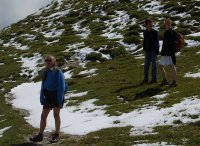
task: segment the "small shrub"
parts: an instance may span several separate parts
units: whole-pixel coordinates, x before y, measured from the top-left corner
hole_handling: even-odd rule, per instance
[[[194,5],[199,6],[200,6],[200,1],[197,1],[197,3],[196,1]]]
[[[113,124],[117,124],[122,123],[118,120],[114,121],[113,120]]]
[[[90,28],[94,33],[98,32],[102,32],[101,31],[106,29],[108,27],[104,25],[106,24],[102,23],[98,23],[94,22],[92,24],[91,22]]]
[[[177,31],[184,35],[187,35],[192,33],[190,29],[186,28],[178,28]]]
[[[175,120],[174,119],[173,124],[182,124],[182,121],[180,120]]]
[[[77,17],[69,17],[63,20],[63,24],[72,24],[76,22],[77,21]]]
[[[165,2],[164,9],[166,9],[178,6],[178,3],[174,1],[171,1],[166,3]]]
[[[129,37],[124,37],[124,38],[123,42],[129,44],[134,44],[132,43],[139,44],[141,43],[140,36],[127,36]]]
[[[75,17],[75,19],[78,15],[79,17],[79,12],[77,11],[71,11],[68,13],[68,17],[73,17],[71,18]]]
[[[123,56],[127,54],[127,52],[124,47],[118,47],[120,48],[115,48],[111,50],[110,51],[110,56],[113,58],[120,56]]]
[[[169,11],[169,12],[176,11],[179,13],[187,12],[188,10],[189,9],[185,6],[175,6],[177,7],[172,7]]]
[[[200,12],[198,11],[191,11],[190,14],[192,17],[199,17]]]
[[[141,20],[141,19],[144,20],[148,18],[149,16],[149,14],[145,11],[132,10],[128,12],[130,16],[130,19],[135,18]]]
[[[132,30],[140,32],[142,31],[139,25],[138,24],[134,24],[136,25],[133,25],[129,27],[129,31],[134,31]]]
[[[25,31],[24,30],[20,30],[16,32],[16,36],[20,36],[20,35],[25,33]]]
[[[128,0],[119,0],[119,2],[124,3],[130,3],[132,1]]]
[[[100,19],[102,21],[110,20],[111,18],[111,17],[107,15],[105,16],[101,16]]]
[[[114,25],[113,23],[113,28],[117,28],[116,27],[121,25],[121,23],[115,23]]]
[[[35,40],[43,40],[44,38],[45,37],[41,34],[38,34],[35,38]]]
[[[115,15],[115,10],[114,9],[110,9],[107,11],[107,15]]]
[[[136,30],[130,30],[124,34],[126,35],[124,36],[132,36],[139,35],[139,32]]]
[[[198,119],[199,117],[200,116],[196,114],[194,115],[190,115],[188,116],[192,119]]]
[[[91,53],[86,55],[86,60],[95,61],[104,61],[106,60],[102,58],[102,54],[94,52]]]

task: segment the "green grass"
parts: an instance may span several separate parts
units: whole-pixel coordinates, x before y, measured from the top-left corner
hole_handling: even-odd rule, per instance
[[[8,145],[27,144],[26,138],[31,134],[38,130],[33,128],[24,120],[23,116],[17,111],[12,109],[11,105],[5,103],[5,96],[13,87],[29,81],[28,77],[19,75],[21,69],[20,56],[32,57],[35,52],[39,53],[43,56],[46,54],[52,54],[56,56],[60,65],[65,65],[65,60],[70,60],[74,53],[73,51],[69,53],[62,52],[71,44],[84,42],[85,46],[92,48],[96,51],[101,48],[105,48],[101,53],[110,55],[113,59],[108,61],[102,60],[101,54],[89,54],[86,59],[94,61],[87,65],[87,69],[97,68],[96,73],[99,75],[88,78],[78,75],[83,69],[73,66],[69,68],[73,70],[73,79],[68,80],[68,84],[71,90],[75,90],[78,92],[89,91],[88,95],[81,97],[68,99],[68,106],[75,106],[90,99],[98,99],[94,104],[98,106],[107,105],[106,112],[109,116],[118,116],[124,113],[128,113],[145,105],[154,105],[158,100],[151,97],[166,92],[170,95],[163,100],[163,104],[159,104],[159,108],[166,108],[178,103],[190,96],[199,95],[200,88],[199,84],[200,78],[184,78],[185,73],[190,72],[199,72],[199,56],[195,53],[199,51],[200,47],[187,48],[183,48],[180,55],[177,59],[178,81],[177,79],[178,87],[175,88],[161,87],[157,84],[140,86],[139,84],[143,79],[143,59],[136,60],[133,55],[127,54],[124,47],[119,43],[119,39],[111,40],[105,37],[100,36],[107,27],[103,21],[112,21],[114,15],[116,15],[116,11],[126,11],[130,15],[130,19],[137,18],[137,25],[131,25],[129,21],[127,25],[122,31],[116,28],[122,24],[118,22],[112,26],[115,28],[114,32],[121,33],[124,37],[123,41],[129,44],[134,43],[139,44],[138,49],[142,48],[140,34],[143,28],[138,25],[143,25],[145,18],[151,18],[156,22],[160,23],[159,35],[161,40],[164,32],[163,19],[158,18],[170,17],[173,21],[180,21],[176,29],[184,35],[190,34],[192,32],[200,32],[199,23],[192,26],[183,24],[184,20],[194,20],[200,23],[199,12],[193,5],[200,5],[200,2],[192,2],[185,0],[173,2],[171,1],[162,1],[164,8],[168,13],[166,14],[157,14],[151,15],[142,10],[137,10],[139,4],[141,6],[149,2],[143,1],[137,1],[131,2],[128,0],[122,0],[116,3],[110,3],[104,2],[104,10],[108,16],[102,16],[95,12],[95,8],[102,4],[102,0],[90,0],[86,1],[80,0],[75,0],[72,4],[73,10],[70,11],[68,15],[52,20],[54,25],[48,28],[48,22],[42,22],[42,18],[32,15],[12,25],[10,30],[1,31],[0,37],[5,43],[10,41],[13,37],[18,42],[24,45],[28,45],[30,50],[23,51],[12,48],[6,48],[0,47],[1,53],[0,63],[4,63],[5,65],[0,66],[0,89],[4,89],[0,94],[0,115],[4,115],[0,120],[6,119],[6,122],[0,123],[0,129],[8,126],[12,126],[0,139],[0,145]],[[200,142],[198,137],[200,136],[199,122],[184,124],[180,119],[173,121],[176,126],[163,126],[155,127],[156,135],[138,136],[130,136],[131,126],[116,128],[110,128],[104,129],[81,136],[64,135],[64,141],[60,144],[72,146],[132,146],[133,144],[144,143],[166,142],[170,144],[190,146],[198,146]],[[55,27],[58,29],[66,29],[60,37],[52,38],[45,38],[42,33],[33,30],[40,27],[42,31],[48,31]],[[83,20],[80,28],[89,27],[91,34],[85,39],[81,38],[72,28],[73,24]],[[170,11],[178,11],[178,13],[187,12],[191,14],[191,18],[182,18],[178,16],[169,16]],[[56,3],[48,10],[44,10],[41,16],[47,17],[60,10],[55,10],[57,5]],[[21,36],[23,34],[33,34],[37,38],[32,42]],[[81,11],[88,7],[92,3],[92,13],[83,13],[81,16]],[[72,1],[67,0],[60,8],[61,11],[68,9],[67,4]],[[55,40],[59,40],[59,42],[48,46],[43,42],[47,41],[51,42]],[[169,81],[172,80],[170,67],[166,69]],[[193,37],[185,36],[185,38],[200,41],[200,37]],[[40,71],[38,76],[33,81],[37,81],[41,80],[42,71]],[[196,120],[199,116],[195,114],[193,115],[184,115]],[[161,82],[161,77],[158,73],[158,81]],[[63,22],[63,27],[57,22]],[[93,22],[99,18],[100,22]],[[114,121],[115,125],[121,121]],[[4,80],[10,81],[4,84]],[[95,62],[100,60],[101,62]]]

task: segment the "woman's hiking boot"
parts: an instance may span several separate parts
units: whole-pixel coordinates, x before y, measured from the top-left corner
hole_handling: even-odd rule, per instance
[[[34,136],[34,137],[29,138],[30,141],[35,142],[39,142],[43,140],[43,134],[39,133],[39,134]]]
[[[176,87],[177,87],[177,85],[176,81],[173,81],[170,85],[169,87],[171,88]]]
[[[59,134],[55,133],[57,134],[53,134],[51,138],[50,143],[55,143],[59,141],[60,139]]]
[[[169,84],[166,78],[165,77],[162,81],[162,84],[161,82],[160,86],[164,86]]]

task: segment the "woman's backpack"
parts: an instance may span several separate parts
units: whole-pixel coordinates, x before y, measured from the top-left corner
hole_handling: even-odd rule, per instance
[[[180,52],[183,47],[184,39],[183,35],[181,33],[177,32],[178,38],[178,42],[176,50],[176,52]]]

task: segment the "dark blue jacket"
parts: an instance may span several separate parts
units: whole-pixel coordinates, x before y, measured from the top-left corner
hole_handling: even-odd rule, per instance
[[[158,32],[154,29],[150,30],[152,31],[144,30],[143,35],[144,36],[143,43],[143,50],[146,51],[152,51],[157,54],[159,54],[159,41]]]
[[[178,33],[176,31],[171,28],[171,29],[166,30],[164,34],[163,43],[161,53],[162,56],[170,56],[175,54],[177,48],[178,40]]]
[[[44,73],[44,75],[41,88],[40,97],[40,102],[43,106],[44,102],[44,98],[45,100],[44,93],[44,89],[46,89],[52,91],[56,91],[57,93],[57,97],[56,97],[58,101],[59,104],[62,105],[64,101],[64,96],[66,92],[67,88],[66,82],[65,81],[64,76],[61,70],[59,69],[47,69]]]

